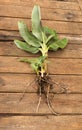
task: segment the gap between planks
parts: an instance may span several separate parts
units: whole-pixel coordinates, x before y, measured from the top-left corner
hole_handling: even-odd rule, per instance
[[[49,117],[47,116],[52,117],[50,116],[59,117],[63,117],[61,116],[66,117],[72,117],[70,116],[74,117],[78,116],[82,116],[82,113],[71,113],[73,114],[67,113],[69,114],[65,113],[61,113],[60,115],[54,115],[51,113],[52,114],[48,113],[50,114],[46,113],[43,114],[41,113],[36,114],[38,113],[27,113],[29,114],[25,113],[0,113],[0,118],[4,118],[9,117],[7,118],[12,117],[16,117],[14,116],[19,117],[24,116],[25,117],[29,117],[27,116],[32,117],[37,117],[35,116],[40,117]]]

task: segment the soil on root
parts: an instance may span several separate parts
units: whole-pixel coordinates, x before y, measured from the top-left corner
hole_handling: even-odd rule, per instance
[[[53,114],[58,115],[60,114],[56,112],[55,112],[52,106],[51,102],[51,98],[49,97],[51,97],[51,93],[53,89],[54,85],[54,84],[50,76],[46,73],[44,73],[43,76],[39,75],[38,74],[37,81],[38,91],[37,92],[39,95],[39,99],[36,111],[37,112],[39,108],[42,96],[42,94],[45,96],[46,102],[48,106],[48,107]]]

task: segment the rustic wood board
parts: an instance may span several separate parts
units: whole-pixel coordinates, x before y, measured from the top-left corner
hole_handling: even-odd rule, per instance
[[[7,0],[0,0],[0,130],[57,130],[82,130],[82,6],[82,0],[36,0]],[[19,49],[15,45],[13,41],[15,39],[21,39],[18,30],[17,23],[20,19],[27,23],[29,29],[31,30],[31,23],[30,21],[32,9],[35,3],[39,4],[41,6],[42,20],[42,24],[51,28],[56,29],[60,38],[68,37],[69,43],[65,49],[57,52],[49,52],[49,59],[50,63],[48,65],[48,70],[52,78],[53,82],[58,83],[54,85],[53,94],[51,91],[52,99],[52,104],[55,111],[61,114],[57,116],[52,115],[44,99],[43,95],[39,110],[36,114],[36,109],[38,102],[39,97],[37,94],[37,89],[36,76],[34,72],[28,64],[19,62],[18,60],[23,57],[28,57],[30,58],[39,56],[40,54],[34,56]],[[61,88],[60,86],[64,87],[68,90],[68,94],[62,93],[57,94],[56,92],[60,92]],[[25,95],[20,102],[20,99],[25,89],[26,89]]]
[[[38,130],[36,129],[42,130],[46,130],[47,127],[47,130],[51,130],[49,129],[55,130],[53,129],[58,130],[81,130],[82,128],[82,116],[59,116],[61,117],[57,116],[56,117],[54,116],[25,116],[21,115],[23,116],[12,116],[8,118],[9,117],[2,117],[0,120],[0,125],[1,123],[0,129],[3,130],[22,130],[20,129],[25,130]]]
[[[23,99],[20,102],[20,100],[22,93],[0,93],[0,113],[14,113],[12,114],[16,113],[33,114],[31,113],[36,114],[36,109],[38,102],[39,96],[35,93],[27,93],[25,94]],[[54,109],[54,111],[55,111],[61,114],[82,114],[82,94],[67,94],[69,95],[63,94],[55,94],[52,96],[54,96],[52,101],[52,105]],[[52,114],[47,105],[44,101],[45,101],[43,96],[42,98],[39,110],[37,113],[38,115],[38,113],[45,114],[50,114],[50,113]]]
[[[79,11],[77,10],[67,10],[57,9],[41,8],[42,19],[47,20],[53,20],[57,21],[55,20],[66,21],[73,21],[82,22],[82,14],[80,10]],[[12,17],[27,18],[31,18],[32,7],[28,7],[27,9],[27,7],[19,6],[15,5],[17,6],[13,5],[7,5],[9,6],[5,5],[0,5],[0,16],[4,17],[4,16],[8,17]],[[12,9],[12,13],[11,11]]]
[[[16,6],[16,5],[21,6],[21,5],[24,6],[30,7],[28,6],[32,7],[35,5],[33,4],[38,4],[42,7],[47,8],[54,8],[52,9],[57,8],[61,9],[60,8],[62,9],[66,9],[71,10],[69,9],[74,10],[80,10],[78,3],[76,2],[70,1],[72,2],[69,1],[67,2],[65,1],[66,2],[62,1],[46,0],[33,0],[29,1],[31,0],[25,0],[27,1],[23,0],[25,1],[17,0],[12,1],[14,0],[3,0],[5,1],[1,0],[0,1],[1,5],[12,5],[12,4]]]

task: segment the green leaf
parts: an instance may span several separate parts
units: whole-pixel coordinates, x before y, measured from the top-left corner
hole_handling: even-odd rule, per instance
[[[31,58],[33,59],[23,58],[18,61],[29,63],[31,64],[31,66],[33,69],[34,70],[37,72],[39,71],[39,67],[41,67],[43,62],[44,62],[44,61],[46,57],[45,56],[41,56],[38,58]]]
[[[35,47],[31,46],[24,42],[18,40],[14,40],[14,42],[18,48],[19,48],[23,50],[31,53],[35,53],[39,52],[39,49]]]
[[[21,62],[30,63],[32,68],[33,68],[33,71],[34,69],[37,73],[38,69],[38,65],[36,61],[36,58],[34,59],[23,58],[19,60]]]
[[[53,35],[53,37],[56,41],[58,39],[56,31],[51,29],[47,27],[43,27],[45,33],[48,35],[51,34],[49,35]]]
[[[55,43],[55,41],[50,44],[49,45],[49,50],[51,50],[55,51],[59,49],[60,47],[61,49],[65,48],[68,42],[68,41],[65,37],[64,39],[56,41]]]
[[[46,43],[50,43],[49,42],[54,36],[55,35],[51,35],[47,38]]]
[[[40,56],[38,59],[37,57],[34,61],[30,60],[32,61],[31,64],[32,68],[37,72],[38,72],[40,67],[41,67],[43,62],[44,62],[45,58],[44,56]]]
[[[42,32],[42,37],[43,41],[42,39],[43,43],[44,44],[45,44],[47,40],[47,38],[44,32]]]
[[[18,23],[18,27],[20,32],[21,37],[30,45],[34,46],[35,47],[39,47],[40,46],[39,41],[36,37],[32,35],[32,34],[28,29],[26,25],[23,21],[19,21]]]
[[[33,69],[34,70],[37,72],[38,72],[38,65],[33,63],[32,62],[31,66]]]
[[[23,58],[18,61],[23,62],[30,63],[31,65],[32,61],[32,60],[27,58]]]
[[[43,63],[46,57],[44,56],[40,56],[40,57],[36,59],[36,61],[38,64],[39,65]]]
[[[57,44],[53,43],[49,45],[49,50],[57,51],[59,47]]]
[[[56,41],[56,43],[59,47],[60,48],[62,49],[65,48],[68,42],[69,41],[65,38],[64,38],[61,40]]]
[[[40,7],[37,5],[35,5],[32,12],[32,17],[31,15],[32,19],[32,31],[33,35],[35,35],[41,42],[42,40],[42,29],[41,20]]]

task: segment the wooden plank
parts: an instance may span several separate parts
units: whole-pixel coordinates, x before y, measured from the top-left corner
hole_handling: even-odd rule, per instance
[[[3,130],[28,130],[26,129],[31,130],[47,130],[45,129],[50,130],[50,129],[55,130],[81,130],[82,128],[82,116],[12,116],[8,117],[1,117],[0,122],[0,129]]]
[[[28,7],[26,6],[31,7],[32,7],[36,4],[40,5],[42,7],[47,8],[51,8],[56,9],[54,8],[64,9],[65,10],[66,9],[71,10],[69,9],[74,10],[80,10],[79,7],[78,3],[76,2],[69,2],[71,1],[67,2],[62,1],[64,2],[60,1],[54,1],[50,0],[52,1],[48,0],[47,1],[45,0],[41,1],[43,0],[37,0],[37,3],[36,0],[33,0],[29,1],[31,0],[26,1],[16,0],[12,1],[14,0],[3,0],[5,1],[1,0],[0,1],[0,5],[13,5],[17,6],[15,5],[22,6],[20,5],[24,6]]]
[[[4,30],[0,30],[0,41],[7,41],[5,40],[9,41],[10,39],[10,41],[16,39],[20,38],[19,37],[19,32],[17,31],[12,31]]]
[[[0,113],[15,113],[30,114],[34,114],[32,113],[37,114],[35,113],[38,102],[39,96],[35,93],[26,93],[23,99],[21,100],[23,101],[19,101],[19,100],[22,95],[22,93],[0,93]],[[54,94],[53,100],[52,101],[52,105],[55,111],[63,114],[82,114],[82,94],[68,94],[70,95],[62,94]],[[44,98],[44,96],[41,101],[40,107],[38,112],[36,113],[39,114],[37,113],[46,114],[52,113],[51,112],[48,107]]]
[[[42,20],[43,26],[47,26],[53,29],[56,29],[58,33],[62,33],[77,34],[82,34],[82,23],[78,23],[68,22],[54,21],[43,20],[43,22]],[[22,20],[26,22],[29,29],[31,29],[31,20],[30,19],[26,20],[28,19],[24,20],[26,19],[14,18],[15,19],[11,18],[0,17],[0,29],[9,30],[18,30],[18,29],[17,25],[18,21]]]
[[[78,0],[78,3],[80,7],[82,13],[82,0]]]
[[[22,92],[27,88],[26,92],[37,92],[37,85],[36,80],[34,83],[35,75],[27,74],[0,74],[0,92]],[[70,75],[50,75],[54,83],[55,82],[59,85],[54,85],[53,92],[55,92],[59,91],[61,86],[64,85],[62,86],[68,89],[68,92],[73,93],[82,93],[82,76]],[[31,82],[31,86],[30,84]]]
[[[7,41],[5,40],[9,41],[10,39],[10,41],[16,39],[21,39],[18,31],[12,31],[4,30],[0,30],[0,41]],[[82,35],[78,35],[74,34],[73,35],[69,34],[59,34],[57,35],[61,38],[65,38],[66,37],[69,41],[69,43],[76,44],[82,44]]]
[[[63,50],[60,50],[56,52],[51,52],[49,53],[49,57],[57,57],[61,58],[59,57],[68,58],[82,58],[82,45],[80,44],[71,44],[69,43],[66,48],[62,51]],[[3,56],[7,55],[8,56],[32,56],[34,55],[27,52],[21,50],[17,48],[13,41],[10,42],[0,42],[0,55]],[[39,54],[35,55],[33,56],[38,56]]]
[[[50,61],[48,67],[48,71],[53,74],[82,74],[82,60],[80,59],[73,59],[75,60],[71,59],[62,59],[52,58],[48,60]],[[17,60],[21,59],[18,57],[2,57],[1,55],[0,60],[0,72],[4,72],[17,73],[32,73],[34,72],[30,66],[30,65],[26,63],[22,63]],[[53,65],[54,63],[54,67]]]
[[[82,22],[82,13],[80,11],[70,10],[54,9],[56,10],[52,9],[41,8],[42,19],[52,20],[56,20],[71,21],[77,21]],[[27,7],[29,8],[21,6],[9,5],[8,6],[4,5],[0,5],[0,16],[15,17],[27,18],[31,18],[32,7]]]

